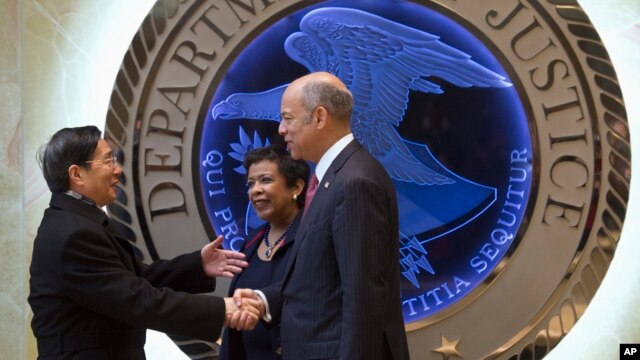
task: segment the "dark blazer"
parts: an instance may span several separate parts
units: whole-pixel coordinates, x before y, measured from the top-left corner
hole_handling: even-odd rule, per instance
[[[146,328],[213,342],[218,338],[224,321],[225,307],[223,299],[207,295],[188,294],[213,291],[215,283],[205,275],[201,264],[200,251],[180,256],[170,261],[158,260],[148,266],[136,259],[133,248],[129,242],[113,233],[108,217],[98,208],[63,193],[53,193],[50,208],[46,209],[35,240],[30,270],[30,292],[28,301],[33,311],[32,329],[38,342],[39,359],[143,359]]]
[[[401,306],[400,289],[398,219],[396,192],[386,171],[355,139],[335,159],[322,179],[315,196],[300,224],[285,277],[279,290],[276,286],[264,289],[274,321],[280,319],[283,356],[285,360],[318,359],[370,360],[381,359],[409,359]]]
[[[289,231],[283,240],[283,244],[273,256],[272,263],[272,273],[274,278],[282,279],[292,250],[296,232],[300,222],[302,212],[301,210],[294,220]],[[220,356],[220,360],[243,360],[247,359],[244,348],[241,332],[232,329],[226,328],[223,334],[222,346]],[[258,261],[256,251],[260,244],[264,235],[266,224],[257,229],[248,236],[242,250],[246,255],[250,267],[254,261]],[[269,326],[269,333],[273,345],[271,354],[265,354],[264,358],[278,358],[281,351],[280,326]],[[237,287],[237,283],[240,278],[246,275],[244,272],[234,276],[230,285],[229,292],[229,296],[232,296]]]

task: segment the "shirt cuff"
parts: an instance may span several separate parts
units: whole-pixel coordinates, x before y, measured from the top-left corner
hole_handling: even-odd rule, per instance
[[[265,314],[266,315],[262,316],[262,319],[267,322],[271,322],[272,318],[271,313],[270,315],[269,305],[267,300],[266,297],[262,291],[258,290],[254,290],[254,293],[259,296],[262,300],[265,306]]]

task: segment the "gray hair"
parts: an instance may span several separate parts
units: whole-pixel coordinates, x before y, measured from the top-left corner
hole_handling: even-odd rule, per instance
[[[329,113],[339,120],[349,121],[353,107],[353,97],[349,91],[336,86],[330,83],[322,81],[316,81],[305,84],[302,89],[302,102],[306,110],[309,111],[305,119],[305,124],[311,121],[310,116],[310,112],[319,106],[323,106]]]

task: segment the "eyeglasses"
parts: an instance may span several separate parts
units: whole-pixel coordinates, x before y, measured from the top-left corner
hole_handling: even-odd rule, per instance
[[[119,163],[116,155],[114,155],[110,157],[111,158],[97,160],[93,160],[85,161],[85,163],[96,163],[102,165],[108,165],[112,168],[116,166],[115,165]]]

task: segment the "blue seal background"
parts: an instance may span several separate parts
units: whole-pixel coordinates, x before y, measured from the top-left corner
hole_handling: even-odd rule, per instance
[[[492,244],[490,248],[498,252],[494,259],[485,258],[487,268],[480,273],[470,264],[486,244],[491,242],[491,233],[501,217],[512,172],[510,155],[513,150],[527,150],[526,180],[518,185],[523,192],[523,200],[515,214],[518,221],[508,230],[515,235],[524,217],[532,181],[532,152],[531,135],[523,108],[515,88],[459,88],[447,82],[430,79],[442,86],[444,93],[439,95],[412,92],[409,105],[398,131],[405,139],[427,145],[436,159],[450,170],[471,181],[496,189],[496,199],[483,213],[463,224],[446,224],[433,230],[412,236],[422,245],[426,254],[403,252],[401,258],[424,256],[433,271],[418,266],[415,276],[418,286],[406,277],[402,277],[403,312],[406,323],[426,318],[449,307],[469,294],[488,277],[494,267],[518,243],[515,237],[500,245]],[[203,128],[199,158],[202,194],[210,222],[217,233],[229,234],[224,243],[225,247],[238,249],[252,222],[246,218],[248,205],[244,175],[237,170],[242,163],[229,154],[238,154],[269,139],[271,143],[281,142],[275,122],[243,119],[219,121],[211,118],[212,107],[234,93],[261,92],[290,82],[309,72],[306,68],[289,58],[284,51],[284,42],[289,35],[298,31],[301,18],[315,8],[333,6],[359,9],[438,36],[441,41],[470,55],[473,60],[508,79],[508,74],[487,47],[459,24],[432,9],[405,1],[328,1],[302,9],[278,21],[256,37],[231,64],[212,99]],[[222,156],[219,166],[206,165],[207,156],[212,150]],[[428,201],[446,204],[452,199],[436,194]],[[211,189],[225,192],[209,197]],[[228,233],[234,229],[234,223],[238,230],[236,234]],[[455,278],[465,281],[455,286]],[[405,262],[401,270],[408,269]]]

